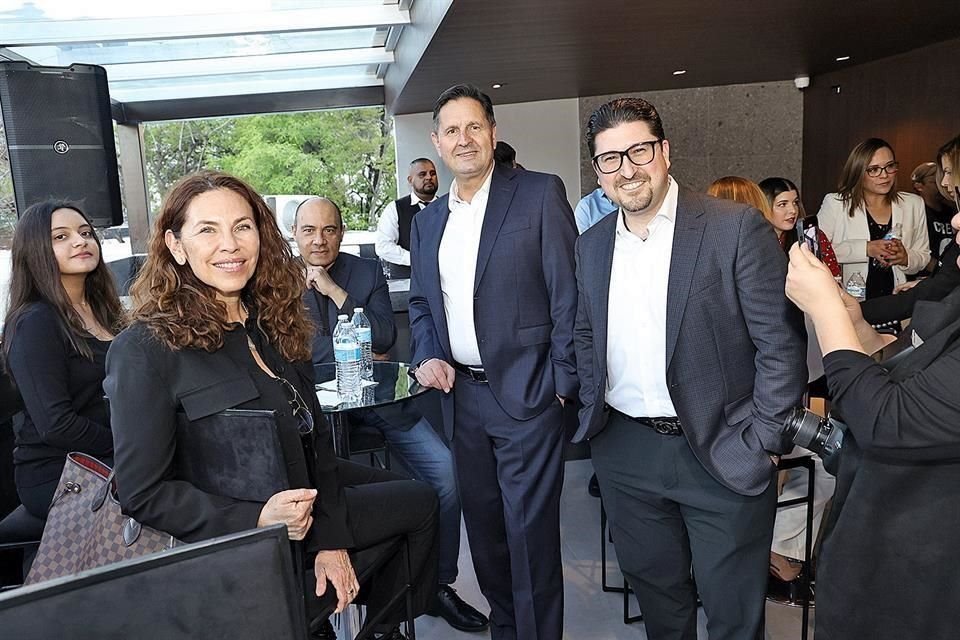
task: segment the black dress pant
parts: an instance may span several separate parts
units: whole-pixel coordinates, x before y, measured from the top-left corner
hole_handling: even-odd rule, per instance
[[[20,485],[17,486],[17,493],[21,503],[27,510],[31,514],[38,518],[45,520],[51,504],[52,498],[59,485],[59,478],[54,480],[37,485],[27,487]]]
[[[475,382],[459,373],[454,384],[455,418],[452,451],[465,524],[480,589],[490,604],[490,635],[493,640],[559,640],[562,636],[563,614],[563,586],[559,526],[559,504],[563,478],[562,441],[563,431],[561,406],[557,400],[539,415],[529,420],[519,421],[504,412],[485,383]]]
[[[425,612],[438,590],[437,528],[438,504],[436,493],[430,486],[418,481],[405,479],[396,473],[339,460],[339,476],[344,487],[349,522],[355,545],[351,552],[355,571],[358,575],[364,570],[363,557],[353,553],[397,536],[406,536],[408,541],[413,592],[413,608],[415,617]],[[399,552],[378,570],[368,584],[362,585],[357,601],[367,605],[371,616],[383,609],[386,603],[405,583],[404,559]],[[385,624],[394,625],[405,620],[405,607],[403,600],[389,612]],[[305,577],[305,593],[315,594],[316,580],[311,557]],[[308,598],[308,613],[318,604],[314,595]],[[329,582],[326,588],[333,589]]]
[[[665,436],[612,411],[606,428],[591,440],[591,451],[621,570],[636,594],[649,640],[697,640],[696,596],[698,591],[706,613],[709,640],[746,640],[763,637],[763,618],[770,550],[777,497],[772,462],[770,487],[758,496],[741,496],[717,482],[699,463],[683,436]],[[697,585],[691,578],[691,564]]]

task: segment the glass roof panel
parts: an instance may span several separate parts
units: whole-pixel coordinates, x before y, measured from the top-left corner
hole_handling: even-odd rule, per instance
[[[393,50],[401,29],[410,23],[410,3],[399,0],[168,0],[160,2],[97,0],[0,0],[0,43],[7,43],[0,53],[9,59],[22,59],[40,66],[66,66],[76,63],[103,65],[107,70],[112,97],[121,101],[138,101],[380,85],[386,69],[394,60]]]
[[[119,19],[209,15],[214,14],[234,14],[267,11],[291,11],[336,8],[360,8],[398,5],[399,0],[204,0],[200,2],[193,0],[166,0],[162,3],[137,1],[121,2],[113,0],[30,0],[0,0],[0,21],[48,21],[94,19]]]
[[[81,63],[103,65],[244,56],[383,47],[387,36],[388,28],[364,28],[280,33],[265,33],[199,38],[186,38],[169,40],[117,41],[94,43],[10,47],[12,51],[40,65],[51,66],[67,66],[73,63]]]
[[[355,65],[316,70],[292,70],[255,73],[131,80],[110,82],[110,98],[123,102],[184,99],[211,96],[221,96],[318,90],[345,87],[379,86],[383,83],[376,75],[377,65]]]

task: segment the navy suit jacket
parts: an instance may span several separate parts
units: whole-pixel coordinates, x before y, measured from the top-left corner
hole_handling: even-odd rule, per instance
[[[761,494],[772,478],[773,467],[767,453],[784,453],[793,447],[783,433],[783,423],[791,408],[800,405],[806,387],[805,336],[801,312],[785,297],[786,258],[769,224],[756,209],[737,203],[711,198],[680,188],[668,280],[665,360],[668,389],[693,453],[714,478],[743,496]],[[596,435],[606,426],[605,396],[609,286],[618,214],[606,217],[578,238],[576,249],[579,301],[575,334],[582,406],[575,443]],[[644,287],[639,273],[636,287]]]
[[[515,419],[524,420],[537,416],[555,401],[555,396],[574,397],[578,389],[573,340],[577,298],[573,252],[576,230],[572,211],[567,201],[562,181],[555,175],[495,167],[481,231],[474,287],[474,316],[479,349],[491,391],[503,410]],[[439,273],[438,254],[449,213],[448,196],[443,196],[414,217],[411,241],[411,284],[409,309],[413,363],[420,363],[431,358],[453,362]],[[444,397],[444,421],[449,435],[453,431],[452,398]]]
[[[328,272],[335,283],[348,293],[342,308],[338,308],[332,300],[311,288],[306,290],[303,296],[304,303],[317,330],[313,341],[312,358],[314,364],[334,361],[332,335],[325,335],[321,335],[320,326],[324,321],[332,334],[337,322],[337,315],[344,314],[352,317],[354,307],[362,307],[371,325],[373,353],[385,354],[393,345],[396,339],[396,327],[387,283],[378,260],[364,258],[341,252]]]

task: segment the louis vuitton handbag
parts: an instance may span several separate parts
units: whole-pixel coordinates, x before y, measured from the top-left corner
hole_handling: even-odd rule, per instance
[[[139,524],[136,520],[122,514],[117,497],[116,484],[111,468],[91,456],[76,451],[68,454],[58,487],[51,503],[38,552],[24,583],[31,584],[77,573],[81,571],[169,549],[180,543],[170,535]]]

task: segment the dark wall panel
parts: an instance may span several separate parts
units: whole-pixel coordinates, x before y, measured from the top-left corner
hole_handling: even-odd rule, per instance
[[[956,74],[956,65],[960,57],[960,39],[940,43],[888,58],[816,77],[804,96],[803,151],[803,199],[810,213],[816,213],[825,193],[835,190],[841,169],[850,150],[863,139],[875,136],[887,140],[893,147],[901,167],[898,179],[899,190],[911,191],[910,172],[918,163],[934,160],[935,150],[950,138],[960,133],[960,79]]]

